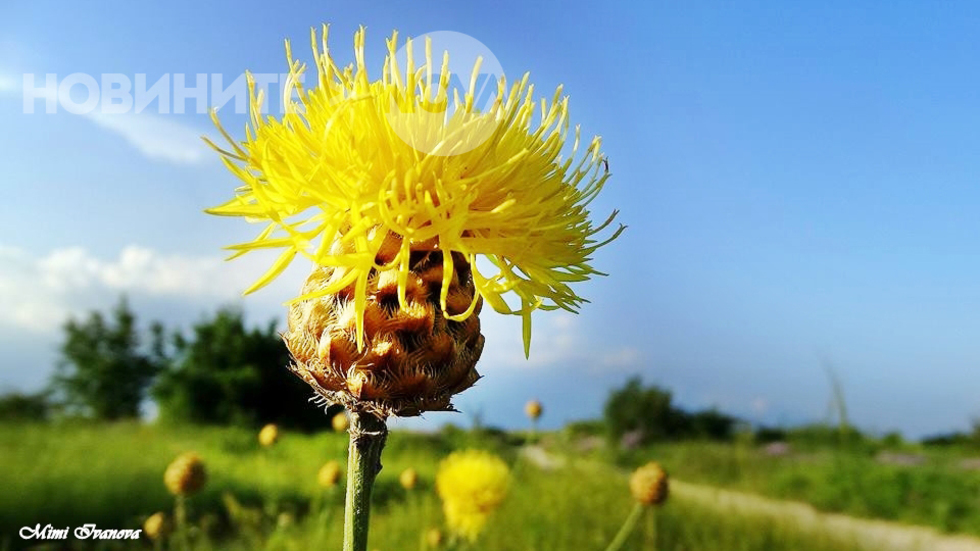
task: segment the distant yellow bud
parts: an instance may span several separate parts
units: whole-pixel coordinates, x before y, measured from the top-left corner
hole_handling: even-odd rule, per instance
[[[339,432],[343,432],[347,430],[349,426],[349,421],[347,416],[345,412],[340,412],[333,417],[331,421],[332,425],[334,431]]]
[[[407,490],[413,490],[417,484],[418,480],[418,474],[416,470],[412,468],[408,468],[401,473],[399,479],[401,486]]]
[[[665,502],[668,496],[669,489],[668,476],[665,470],[657,462],[650,462],[636,470],[632,475],[629,482],[631,493],[637,501],[647,506],[660,505]]]
[[[535,421],[542,415],[543,411],[543,406],[539,401],[535,400],[530,400],[525,406],[525,413],[531,420]]]
[[[175,459],[167,468],[164,475],[164,482],[169,491],[175,495],[190,495],[199,491],[205,484],[207,476],[204,464],[198,455],[194,452],[186,452]]]
[[[162,512],[158,512],[145,519],[143,526],[143,532],[151,539],[155,540],[166,536],[170,530],[170,524],[166,515]]]
[[[259,442],[262,446],[267,447],[274,445],[278,441],[279,435],[278,427],[274,424],[271,423],[264,426],[259,433],[258,438]]]
[[[425,537],[425,542],[427,547],[434,549],[438,548],[442,545],[443,541],[443,535],[442,531],[437,528],[431,528],[426,532]]]
[[[318,482],[322,488],[331,488],[337,485],[342,473],[341,465],[336,461],[330,461],[323,465],[319,471],[318,476]]]

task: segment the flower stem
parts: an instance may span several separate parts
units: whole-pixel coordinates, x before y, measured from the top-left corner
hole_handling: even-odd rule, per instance
[[[620,530],[605,551],[618,551],[623,545],[632,533],[635,526],[645,507],[642,503],[637,503],[622,526]]]
[[[384,420],[370,413],[362,412],[350,412],[350,439],[347,474],[344,539],[343,551],[366,551],[367,547],[371,492],[375,478],[382,468],[381,455],[387,436],[387,428]]]

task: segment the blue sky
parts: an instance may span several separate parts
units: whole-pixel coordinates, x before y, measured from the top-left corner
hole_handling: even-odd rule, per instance
[[[22,112],[22,74],[145,73],[150,82],[164,74],[284,72],[283,39],[292,38],[296,54],[306,60],[309,27],[331,23],[331,48],[346,62],[357,25],[368,27],[368,64],[379,67],[390,30],[411,36],[438,30],[460,31],[485,43],[511,78],[527,72],[542,94],[563,83],[584,135],[601,134],[614,176],[593,209],[598,217],[617,207],[628,233],[596,255],[596,266],[612,275],[582,285],[579,292],[592,300],[578,316],[538,315],[530,362],[522,359],[519,319],[488,313],[483,317],[487,342],[480,383],[457,400],[460,408],[495,424],[522,425],[521,405],[532,396],[544,401],[546,427],[599,414],[607,391],[635,373],[672,389],[684,407],[717,407],[759,422],[784,423],[826,419],[831,392],[823,366],[831,364],[842,380],[853,421],[874,432],[900,429],[913,436],[965,427],[980,411],[977,404],[980,320],[980,170],[980,76],[980,6],[970,2],[650,3],[581,2],[465,4],[238,2],[101,3],[98,11],[72,3],[37,2],[0,6],[0,155],[5,209],[0,224],[0,388],[32,390],[43,384],[55,359],[60,325],[68,315],[110,306],[122,291],[147,318],[185,326],[222,304],[239,303],[256,323],[279,317],[306,270],[294,267],[274,285],[242,301],[237,294],[265,269],[269,256],[223,264],[221,246],[251,238],[256,229],[240,221],[205,216],[201,210],[227,199],[237,183],[197,138],[214,132],[206,115],[129,114],[115,118]],[[466,415],[430,414],[427,423],[468,422]],[[240,129],[245,119],[228,115],[229,128]]]

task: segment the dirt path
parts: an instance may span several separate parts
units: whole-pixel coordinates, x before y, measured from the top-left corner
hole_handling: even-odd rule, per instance
[[[783,519],[797,524],[802,531],[813,531],[828,532],[840,537],[842,541],[856,542],[867,550],[910,551],[980,551],[980,539],[966,536],[954,536],[942,534],[931,528],[906,525],[890,522],[862,519],[839,514],[823,513],[804,503],[776,500],[750,494],[672,480],[671,485],[672,493],[679,499],[718,509],[736,511],[743,514]]]

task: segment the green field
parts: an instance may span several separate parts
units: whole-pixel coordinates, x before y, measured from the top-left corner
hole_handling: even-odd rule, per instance
[[[314,435],[286,433],[274,448],[260,448],[253,432],[233,428],[163,427],[132,424],[95,424],[91,425],[0,425],[0,472],[4,473],[0,503],[0,524],[5,548],[18,549],[26,544],[16,536],[19,526],[41,524],[70,527],[92,522],[106,528],[137,528],[150,513],[172,510],[173,501],[164,488],[162,474],[170,460],[183,451],[196,450],[206,462],[210,478],[203,492],[188,500],[192,549],[337,549],[341,542],[342,491],[322,491],[316,484],[317,471],[328,459],[344,460],[347,435],[326,433]],[[511,493],[473,549],[557,551],[606,548],[632,506],[624,472],[597,461],[579,461],[561,469],[541,470],[519,457],[508,437],[477,436],[459,430],[434,436],[394,432],[385,451],[385,467],[376,484],[370,548],[382,551],[422,549],[422,533],[442,524],[441,509],[431,483],[439,460],[454,449],[471,446],[492,449],[511,465],[514,476]],[[625,548],[681,550],[846,550],[840,543],[796,533],[791,525],[716,513],[674,498],[656,516],[657,547],[645,520]],[[413,466],[421,475],[420,485],[410,493],[397,484],[400,471]],[[152,548],[145,541],[101,548]],[[229,508],[229,495],[242,506]],[[182,548],[172,539],[165,548]]]
[[[931,526],[945,532],[961,532],[980,535],[980,470],[975,467],[976,450],[908,446],[900,450],[866,448],[838,451],[828,447],[796,446],[784,455],[769,455],[760,446],[699,442],[679,442],[660,445],[633,453],[617,454],[617,462],[626,467],[639,464],[654,455],[680,479],[764,495],[775,498],[804,501],[822,510],[858,516]],[[910,459],[913,464],[898,464],[902,458]]]

